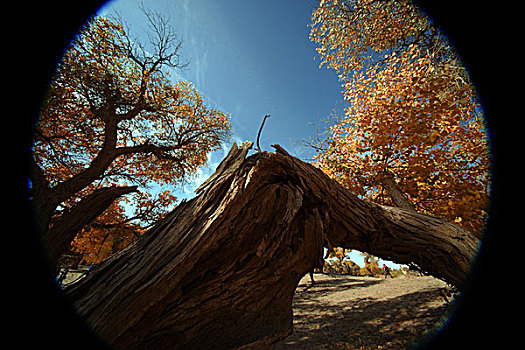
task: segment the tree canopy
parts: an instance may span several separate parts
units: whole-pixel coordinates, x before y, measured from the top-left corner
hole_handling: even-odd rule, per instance
[[[53,227],[85,199],[96,191],[119,187],[127,187],[127,197],[113,197],[102,211],[94,214],[96,220],[78,219],[72,230],[82,231],[75,241],[75,249],[83,253],[88,261],[96,262],[126,245],[144,227],[154,222],[172,208],[176,200],[166,185],[176,184],[206,163],[209,152],[220,147],[221,142],[229,136],[230,121],[228,115],[206,105],[202,97],[192,84],[170,77],[170,69],[183,67],[180,57],[181,42],[170,27],[168,20],[159,15],[145,11],[149,24],[148,45],[132,37],[121,21],[103,17],[94,17],[84,26],[63,57],[51,84],[37,124],[33,152],[35,162],[32,181],[41,230],[47,235],[52,235]],[[124,208],[125,203],[135,208],[133,213]]]
[[[310,38],[316,43],[322,66],[336,70],[343,84],[344,96],[348,104],[344,116],[337,116],[323,140],[316,144],[315,164],[331,177],[360,196],[376,202],[412,209],[424,213],[436,215],[459,224],[480,238],[483,229],[490,187],[490,156],[482,109],[466,70],[446,39],[424,14],[407,1],[348,0],[322,0],[313,12]]]

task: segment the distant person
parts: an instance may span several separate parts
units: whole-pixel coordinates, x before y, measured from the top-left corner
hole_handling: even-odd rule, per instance
[[[385,276],[386,279],[388,275],[389,276],[392,278],[393,278],[393,277],[390,272],[390,270],[386,264],[383,264],[383,269]]]

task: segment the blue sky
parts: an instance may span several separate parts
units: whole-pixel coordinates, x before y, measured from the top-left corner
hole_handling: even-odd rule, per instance
[[[144,2],[144,7],[168,16],[179,37],[183,40],[182,51],[183,58],[190,61],[189,67],[177,73],[180,77],[193,83],[209,105],[231,115],[232,127],[232,141],[255,140],[263,115],[270,114],[271,118],[267,120],[261,138],[261,149],[272,150],[270,144],[278,143],[294,155],[302,159],[312,158],[313,150],[300,146],[296,141],[308,139],[316,134],[311,123],[319,124],[335,108],[342,110],[344,105],[341,85],[334,71],[318,68],[319,60],[313,59],[316,55],[315,46],[309,39],[309,23],[313,2],[306,0],[153,0]],[[141,0],[122,0],[111,2],[99,10],[99,14],[110,14],[117,11],[127,23],[131,31],[140,36],[146,28],[145,16],[139,11]],[[224,155],[224,149],[211,156],[208,168],[197,174],[194,184],[186,186],[185,193],[177,193],[181,197],[187,197],[198,184],[207,178]],[[230,143],[223,148],[229,149]]]
[[[319,61],[316,57],[315,46],[309,39],[309,22],[315,1],[305,0],[144,0],[144,7],[169,17],[176,32],[183,41],[182,50],[183,60],[189,60],[190,64],[185,70],[176,72],[181,79],[191,81],[204,97],[207,104],[231,115],[232,129],[232,142],[255,141],[263,115],[270,114],[261,136],[261,149],[272,151],[271,144],[278,143],[293,155],[306,160],[313,155],[312,150],[301,146],[297,141],[310,139],[315,136],[315,129],[311,124],[321,124],[335,108],[341,113],[344,107],[341,83],[333,70],[319,69]],[[117,0],[107,4],[97,12],[102,15],[119,13],[127,24],[133,34],[139,37],[147,28],[145,17],[139,8],[142,0]],[[192,197],[194,189],[209,177],[232,145],[226,143],[223,148],[210,155],[208,166],[200,170],[189,184],[175,191],[178,198]],[[357,252],[350,256],[354,262],[362,265],[363,258]]]

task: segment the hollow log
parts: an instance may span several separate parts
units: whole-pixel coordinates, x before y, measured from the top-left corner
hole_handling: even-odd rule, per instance
[[[80,313],[96,332],[116,349],[200,349],[267,348],[292,333],[292,300],[298,281],[322,259],[323,246],[338,246],[360,250],[401,263],[412,262],[435,276],[460,286],[469,271],[469,264],[477,249],[478,240],[458,226],[438,218],[403,209],[382,206],[361,200],[313,166],[291,156],[277,144],[275,153],[261,152],[245,157],[254,142],[245,142],[239,147],[234,145],[214,174],[198,190],[198,196],[182,203],[130,246],[93,268],[86,278],[66,291]]]

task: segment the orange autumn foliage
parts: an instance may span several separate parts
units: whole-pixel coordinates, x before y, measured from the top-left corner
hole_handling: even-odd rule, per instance
[[[84,254],[84,262],[95,263],[127,245],[138,234],[173,208],[177,199],[169,194],[174,185],[186,176],[193,174],[206,163],[208,153],[218,148],[229,135],[230,121],[228,115],[205,105],[202,97],[190,82],[172,79],[170,69],[184,66],[180,61],[179,42],[166,21],[160,16],[146,12],[150,27],[154,32],[150,38],[158,38],[147,46],[134,40],[119,21],[95,16],[78,34],[63,57],[50,87],[38,121],[33,150],[34,160],[42,179],[33,179],[34,187],[38,185],[50,194],[38,199],[42,202],[49,198],[60,198],[47,207],[56,207],[50,227],[75,205],[97,189],[128,185],[137,186],[139,191],[118,199],[90,224],[84,227],[73,242],[72,249]]]
[[[407,2],[360,0],[350,1],[322,0],[313,14],[311,39],[317,43],[322,63],[336,70],[343,81],[344,95],[349,104],[344,117],[339,117],[329,129],[327,137],[319,147],[314,163],[330,176],[363,198],[389,205],[395,204],[387,182],[394,185],[416,211],[441,217],[460,225],[481,238],[488,204],[490,184],[490,155],[481,107],[467,73],[445,39],[420,12]]]

